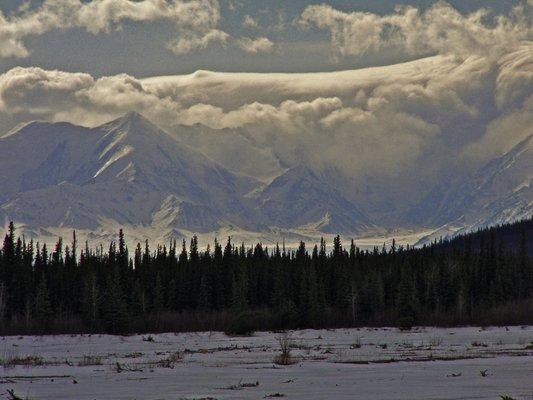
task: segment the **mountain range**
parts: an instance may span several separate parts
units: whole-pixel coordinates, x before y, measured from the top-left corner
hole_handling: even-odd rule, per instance
[[[201,235],[239,234],[243,237],[275,238],[288,237],[296,238],[332,234],[360,236],[383,235],[392,228],[375,217],[375,210],[355,203],[327,174],[311,165],[272,165],[273,176],[269,179],[249,176],[253,163],[248,162],[239,172],[237,160],[231,166],[218,163],[212,153],[207,155],[198,150],[190,130],[181,135],[167,133],[137,113],[131,113],[93,129],[65,123],[32,122],[16,128],[0,138],[0,217],[2,221],[14,220],[27,235],[38,238],[61,234],[65,230],[76,229],[87,233],[88,238],[96,238],[114,234],[120,225],[125,227],[136,241],[146,237],[161,239],[188,237],[194,233]],[[438,184],[397,219],[410,229],[431,230],[420,242],[493,224],[521,219],[533,215],[532,173],[533,169],[532,140],[531,135],[508,152],[495,158],[464,178]],[[245,141],[240,151],[248,150]],[[257,147],[249,151],[261,152]]]

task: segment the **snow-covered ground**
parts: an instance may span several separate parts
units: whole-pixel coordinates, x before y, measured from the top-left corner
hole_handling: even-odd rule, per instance
[[[114,399],[257,399],[275,397],[298,399],[497,399],[504,394],[517,399],[533,399],[533,326],[504,328],[417,328],[405,333],[393,328],[371,328],[328,330],[306,330],[289,332],[295,364],[284,366],[277,365],[272,361],[279,352],[278,333],[261,332],[249,337],[230,337],[216,332],[121,336],[97,335],[0,337],[0,356],[3,360],[0,381],[0,398],[7,398],[6,391],[12,389],[20,396],[38,400],[51,399]]]

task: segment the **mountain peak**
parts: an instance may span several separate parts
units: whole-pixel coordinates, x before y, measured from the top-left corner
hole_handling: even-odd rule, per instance
[[[148,124],[152,125],[152,123],[146,118],[141,114],[135,111],[130,111],[119,118],[111,122],[117,122],[121,124],[123,124],[127,123],[133,125],[144,125]]]
[[[316,174],[315,173],[311,168],[306,165],[302,164],[297,164],[289,169],[286,173],[293,175],[304,175],[310,177],[317,178]]]
[[[104,124],[96,129],[103,129],[104,131],[112,133],[118,133],[122,135],[126,135],[129,137],[144,137],[156,135],[158,137],[164,134],[162,130],[138,112],[131,111],[116,119]]]
[[[141,114],[135,111],[130,111],[115,119],[103,124],[102,127],[112,127],[114,128],[119,127],[126,126],[137,127],[135,126],[143,127],[152,126],[157,127],[152,123],[145,117]]]
[[[128,112],[121,117],[121,119],[133,121],[138,120],[145,120],[146,118],[139,113],[135,111],[132,111]]]

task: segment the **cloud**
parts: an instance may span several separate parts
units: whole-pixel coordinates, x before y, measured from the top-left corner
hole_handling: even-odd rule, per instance
[[[225,113],[222,108],[204,104],[197,104],[187,109],[182,116],[181,122],[188,125],[192,125],[198,123],[209,126],[215,129],[236,128],[247,126],[253,126],[255,130],[261,126],[271,130],[281,129],[288,134],[301,134],[306,131],[312,126],[318,124],[321,118],[326,116],[333,111],[342,108],[342,101],[337,98],[317,98],[311,101],[297,102],[290,100],[283,101],[279,106],[257,102],[245,105]]]
[[[124,22],[149,22],[166,21],[174,24],[178,37],[166,45],[170,50],[178,54],[204,49],[211,44],[226,44],[231,37],[228,33],[222,31],[218,27],[221,18],[218,0],[144,0],[140,1],[126,0],[93,0],[85,3],[80,0],[45,0],[39,7],[32,9],[20,9],[18,14],[7,17],[0,11],[0,57],[26,57],[30,54],[25,44],[25,39],[35,36],[39,36],[51,31],[75,28],[81,28],[94,35],[107,34],[120,28]],[[246,49],[255,44],[256,48],[265,48],[267,43],[264,38],[254,40],[244,38],[235,40],[237,44],[248,39],[252,43]]]
[[[229,0],[227,4],[228,4],[228,9],[231,11],[235,11],[244,6],[242,5],[244,5],[242,1],[234,0]]]
[[[49,118],[63,108],[69,109],[71,104],[76,103],[78,93],[94,85],[95,81],[90,75],[82,73],[72,73],[57,71],[48,71],[38,68],[23,68],[17,67],[5,73],[0,76],[0,110],[5,113],[12,114],[25,114],[37,117]]]
[[[186,34],[178,39],[167,44],[167,47],[176,54],[185,54],[193,51],[207,48],[212,43],[219,43],[226,44],[231,35],[217,29],[213,29],[202,36],[191,34]]]
[[[253,29],[257,29],[259,26],[259,25],[256,19],[249,15],[245,15],[243,19],[243,26],[247,28]]]
[[[501,116],[489,122],[486,128],[486,133],[476,141],[463,149],[464,154],[483,159],[488,157],[492,157],[502,152],[508,151],[519,142],[533,135],[533,45],[529,43],[522,46],[515,51],[508,54],[501,58],[498,63],[498,70],[495,80],[495,104]]]
[[[501,109],[507,108],[511,109],[524,102],[525,99],[532,96],[533,76],[533,55],[530,42],[521,46],[517,49],[502,57],[499,61],[499,72],[496,81],[497,91],[496,102],[497,106]]]
[[[266,37],[260,37],[255,39],[249,38],[242,38],[237,41],[239,47],[246,52],[251,53],[271,53],[274,49],[274,43]]]
[[[204,137],[197,147],[209,152],[215,137],[218,149],[210,155],[221,163],[234,165],[230,159],[243,139],[259,151],[270,175],[274,165],[290,166],[301,163],[351,180],[344,187],[355,196],[368,186],[368,175],[372,174],[372,184],[390,185],[391,195],[401,190],[408,191],[423,180],[430,186],[442,172],[451,173],[462,163],[479,163],[506,150],[531,132],[533,113],[533,42],[525,42],[496,61],[492,57],[472,56],[464,60],[453,55],[438,55],[401,64],[356,70],[324,73],[281,74],[197,72],[189,75],[167,76],[140,79],[124,74],[96,78],[87,74],[18,67],[0,75],[0,122],[9,118],[11,126],[2,127],[5,132],[16,123],[38,118],[53,121],[67,121],[88,126],[96,126],[130,111],[139,111],[167,130],[178,135],[200,129]]]
[[[492,56],[497,57],[518,46],[522,40],[531,39],[533,34],[532,26],[533,10],[531,3],[516,6],[509,15],[491,16],[488,10],[482,9],[467,15],[462,14],[445,2],[439,1],[423,13],[415,7],[401,6],[396,9],[395,14],[381,15],[364,12],[345,12],[337,10],[327,4],[309,6],[303,11],[299,19],[300,25],[329,31],[336,57],[354,56],[391,49],[398,49],[410,55],[451,54],[465,58],[474,55]]]

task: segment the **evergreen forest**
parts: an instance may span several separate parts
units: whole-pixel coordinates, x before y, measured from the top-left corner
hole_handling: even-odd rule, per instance
[[[331,244],[324,241],[309,247],[302,241],[298,248],[287,249],[282,245],[267,246],[260,244],[249,247],[242,243],[233,243],[230,237],[200,250],[196,236],[188,242],[171,242],[153,247],[147,242],[128,249],[122,232],[106,247],[91,248],[87,243],[79,244],[74,233],[68,244],[59,239],[53,249],[18,236],[14,224],[10,224],[0,252],[0,334],[90,333],[99,332],[121,333],[208,330],[220,330],[233,334],[244,334],[259,330],[279,330],[293,328],[324,328],[362,326],[397,326],[407,329],[414,325],[533,324],[533,287],[532,238],[533,218],[524,221],[484,229],[449,240],[441,240],[422,247],[385,246],[363,251],[353,242],[343,243],[338,235]]]

